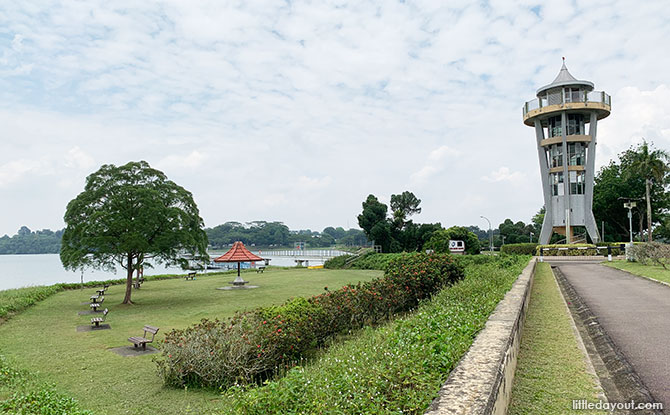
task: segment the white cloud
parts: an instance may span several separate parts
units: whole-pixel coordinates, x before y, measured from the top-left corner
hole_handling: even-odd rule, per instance
[[[181,168],[195,169],[203,166],[204,162],[208,159],[208,155],[204,154],[197,150],[194,150],[187,154],[172,154],[163,158],[157,163],[157,167],[161,169],[166,169],[177,170]]]
[[[274,218],[300,229],[355,224],[361,201],[370,193],[383,197],[411,188],[425,202],[421,220],[454,224],[476,223],[480,218],[455,204],[453,199],[474,200],[516,220],[529,220],[542,203],[539,178],[529,179],[538,170],[533,131],[522,124],[520,106],[557,75],[563,55],[574,77],[590,80],[613,96],[613,113],[599,124],[598,165],[602,165],[642,137],[670,149],[667,69],[670,65],[670,55],[658,51],[670,36],[670,11],[662,1],[635,3],[625,0],[577,2],[552,1],[430,2],[213,2],[209,0],[154,2],[40,2],[28,0],[4,4],[0,16],[0,146],[0,199],[18,200],[15,206],[33,205],[38,199],[52,206],[64,206],[83,186],[84,177],[99,164],[145,159],[194,193],[208,226],[224,221]],[[0,220],[0,235],[30,224],[30,218],[18,214],[19,208],[10,207]],[[40,186],[64,189],[58,192],[15,191],[14,183],[39,174]],[[252,189],[240,203],[230,203],[230,194],[211,190],[238,183]],[[497,189],[496,183],[521,180],[535,190],[521,196]],[[515,167],[513,171],[467,174],[503,164]],[[39,167],[7,166],[18,160],[39,160]],[[60,225],[63,212],[55,212],[53,228]]]
[[[41,163],[33,160],[21,159],[0,165],[0,189],[20,180],[27,175],[40,170]]]
[[[462,153],[461,152],[446,145],[443,145],[431,151],[424,166],[417,171],[411,174],[410,178],[413,184],[422,184],[427,182],[427,180],[439,173],[445,168],[444,158],[458,156]]]
[[[494,183],[499,182],[508,181],[512,183],[517,183],[525,178],[525,176],[522,172],[516,171],[513,172],[507,167],[502,166],[496,171],[492,171],[489,175],[481,177],[481,180]]]
[[[94,166],[95,162],[94,158],[82,150],[79,146],[75,146],[69,150],[67,155],[65,158],[65,167],[87,170]]]
[[[309,190],[318,189],[324,188],[329,186],[332,180],[330,176],[328,176],[321,178],[313,178],[305,176],[300,176],[298,179],[298,186]]]

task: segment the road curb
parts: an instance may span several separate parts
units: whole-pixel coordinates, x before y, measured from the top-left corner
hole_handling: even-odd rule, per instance
[[[568,307],[579,330],[594,367],[609,401],[614,402],[634,401],[638,403],[650,403],[657,402],[627,359],[601,326],[596,316],[565,277],[558,266],[551,267],[563,295],[568,300]],[[662,415],[663,411],[641,410],[633,413],[641,415]]]
[[[453,415],[488,414],[505,415],[508,408],[519,349],[521,334],[526,314],[537,260],[531,260],[489,318],[484,329],[479,333],[468,351],[450,375],[425,415]]]

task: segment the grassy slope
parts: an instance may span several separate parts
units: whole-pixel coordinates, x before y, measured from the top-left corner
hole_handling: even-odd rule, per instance
[[[654,279],[665,282],[670,283],[670,269],[663,269],[663,267],[659,265],[646,265],[636,262],[630,262],[623,260],[618,260],[616,261],[603,263],[606,265],[638,275]]]
[[[228,284],[232,276],[200,277],[193,282],[181,279],[145,282],[140,290],[133,293],[134,306],[122,306],[123,286],[113,286],[108,290],[104,305],[110,309],[108,320],[112,330],[76,333],[75,326],[89,324],[91,315],[78,316],[77,312],[89,308],[81,303],[94,293],[93,289],[61,292],[37,304],[0,326],[0,354],[5,355],[19,367],[36,372],[41,380],[56,383],[59,389],[79,400],[82,407],[92,409],[98,414],[131,413],[135,414],[174,413],[187,413],[190,408],[198,408],[198,412],[216,407],[220,396],[214,391],[186,391],[163,388],[150,355],[125,359],[106,349],[130,345],[126,338],[140,334],[143,324],[157,325],[164,332],[172,328],[183,328],[203,318],[226,317],[238,310],[281,302],[293,296],[308,296],[322,292],[324,286],[338,288],[346,283],[370,279],[383,274],[379,271],[332,270],[282,270],[272,269],[262,274],[248,273],[244,277],[261,288],[238,291],[224,291],[214,289]],[[9,391],[0,389],[0,398],[6,397]]]
[[[572,399],[587,399],[593,402],[597,397],[597,390],[591,375],[586,373],[586,366],[582,352],[578,347],[571,325],[568,313],[548,264],[539,262],[537,269],[525,324],[513,387],[511,404],[508,414],[513,415],[531,414],[560,415],[571,413]],[[583,414],[592,413],[607,413],[599,412],[578,411]]]

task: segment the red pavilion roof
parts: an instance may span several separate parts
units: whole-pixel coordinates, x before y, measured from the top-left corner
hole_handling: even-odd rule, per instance
[[[261,261],[264,259],[248,251],[244,245],[241,241],[235,242],[230,250],[218,258],[214,259],[214,262],[244,262],[257,261]]]

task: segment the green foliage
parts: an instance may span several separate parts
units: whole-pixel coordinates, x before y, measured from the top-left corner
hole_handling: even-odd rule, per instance
[[[536,255],[540,255],[540,249],[543,248],[543,256],[607,256],[607,249],[602,249],[598,250],[595,246],[612,246],[611,251],[612,255],[621,255],[623,252],[619,244],[600,244],[596,245],[592,244],[572,244],[568,245],[564,244],[550,244],[546,245],[537,245],[535,253]],[[564,249],[566,248],[588,248],[586,249]]]
[[[236,386],[224,391],[224,407],[220,413],[238,413],[246,415],[303,413],[316,414],[385,414],[392,413],[423,414],[449,374],[468,349],[490,315],[528,261],[528,257],[497,258],[481,256],[484,264],[468,266],[465,280],[437,293],[430,301],[424,302],[410,315],[377,329],[367,328],[350,340],[332,346],[321,358],[309,365],[293,367],[283,378],[267,382],[263,385],[247,387]]]
[[[423,248],[425,250],[431,249],[438,253],[449,253],[449,240],[462,240],[465,244],[465,253],[473,255],[479,253],[481,248],[479,240],[476,235],[465,227],[453,226],[448,229],[434,232]]]
[[[633,209],[633,230],[634,234],[642,235],[644,228],[643,222],[648,213],[646,203],[642,202],[647,196],[646,178],[650,178],[649,195],[649,203],[651,207],[651,223],[655,225],[661,223],[665,217],[665,213],[670,207],[670,193],[665,190],[670,183],[667,159],[658,153],[660,150],[651,151],[646,142],[636,147],[634,146],[620,154],[618,162],[614,161],[600,170],[595,178],[593,202],[593,211],[598,224],[605,221],[605,239],[610,240],[629,240],[629,231],[628,210],[623,207],[623,202],[620,198],[638,199],[637,207]],[[662,175],[664,162],[666,169]],[[648,173],[655,171],[655,174]]]
[[[376,245],[381,245],[383,252],[389,252],[391,245],[391,233],[390,224],[386,217],[388,208],[385,204],[381,203],[374,195],[370,194],[362,205],[363,209],[362,213],[358,217],[359,226],[362,228],[369,240],[374,241]]]
[[[519,243],[517,244],[506,244],[501,247],[501,252],[506,254],[523,255],[535,255],[536,251],[537,243]]]
[[[325,293],[308,299],[297,298],[275,307],[261,308],[237,314],[228,321],[214,321],[204,320],[199,324],[183,330],[174,330],[165,336],[162,358],[157,362],[159,373],[166,384],[174,386],[193,385],[209,387],[228,387],[236,383],[250,383],[261,380],[273,374],[277,368],[288,367],[338,335],[366,326],[378,324],[398,313],[405,312],[417,306],[420,301],[429,297],[446,285],[454,283],[463,277],[463,269],[448,255],[403,254],[390,261],[384,277],[331,291],[325,286]]]
[[[346,267],[347,262],[353,258],[353,255],[343,255],[335,257],[329,259],[324,262],[324,269],[342,269]]]
[[[528,243],[530,240],[530,233],[533,232],[539,237],[539,232],[536,232],[536,228],[530,224],[526,225],[522,220],[515,223],[509,219],[505,219],[505,221],[498,226],[500,235],[505,237],[505,244]],[[539,220],[539,218],[534,218],[534,220]],[[543,221],[543,214],[542,219]]]
[[[35,304],[62,290],[64,288],[60,285],[55,285],[51,286],[45,286],[29,287],[17,289],[13,289],[0,291],[0,318],[6,318],[11,314],[18,313]]]
[[[670,263],[670,245],[656,242],[648,242],[650,243],[637,244],[632,247],[632,255],[635,260],[645,265],[657,265],[663,267],[663,269],[667,269],[667,267]]]
[[[10,237],[6,235],[0,238],[0,254],[34,254],[57,253],[60,251],[62,230],[53,231],[46,229],[36,231],[32,231],[24,225],[19,230],[16,235]]]
[[[377,270],[385,270],[390,261],[394,260],[403,256],[401,253],[388,254],[371,252],[368,252],[354,259],[354,255],[344,255],[327,260],[324,265],[325,268],[334,269],[354,269]]]
[[[67,225],[63,235],[60,257],[64,267],[73,270],[87,266],[109,269],[121,264],[127,271],[127,283],[125,303],[130,302],[132,272],[142,267],[145,258],[152,257],[158,262],[186,266],[187,262],[181,255],[187,253],[202,261],[209,260],[207,253],[207,237],[203,229],[203,223],[191,193],[171,181],[161,172],[152,168],[144,161],[130,162],[123,166],[103,165],[99,170],[87,177],[84,191],[68,204],[64,218]]]
[[[5,400],[0,400],[0,412],[13,414],[72,415],[93,415],[90,411],[80,409],[78,404],[74,399],[56,391],[55,386],[36,384],[29,373],[14,368],[4,356],[0,355],[0,388],[10,388],[14,393]]]
[[[400,230],[404,228],[408,217],[421,212],[421,208],[419,206],[421,202],[411,191],[405,191],[399,195],[391,195],[390,204],[393,218],[392,219],[395,228]]]

